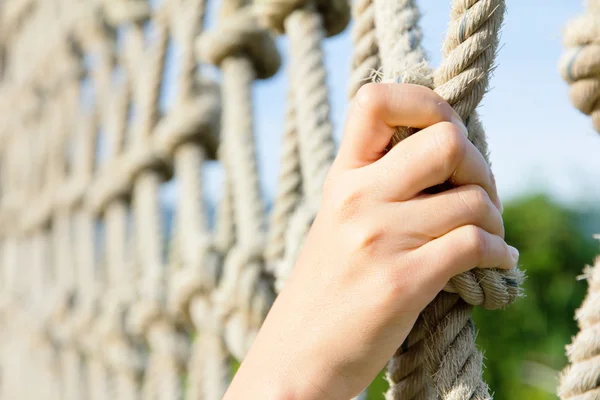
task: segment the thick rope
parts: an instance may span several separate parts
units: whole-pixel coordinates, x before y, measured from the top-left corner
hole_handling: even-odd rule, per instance
[[[598,101],[600,97],[600,79],[598,78],[600,70],[600,7],[596,1],[588,1],[586,14],[569,21],[564,30],[564,45],[567,50],[560,60],[559,67],[562,76],[570,86],[570,94],[571,100],[575,107],[585,114],[590,115],[595,129],[600,132],[600,106]]]
[[[268,77],[275,73],[279,66],[279,55],[269,34],[261,27],[251,9],[240,10],[223,22],[217,31],[204,35],[199,42],[199,54],[205,59],[221,68],[223,75],[222,90],[223,102],[222,129],[224,133],[222,140],[223,161],[226,173],[231,179],[231,194],[234,215],[236,243],[225,259],[221,281],[214,298],[215,303],[221,316],[226,318],[225,339],[232,354],[239,359],[243,358],[260,326],[268,308],[261,305],[272,301],[273,295],[269,290],[264,291],[262,254],[264,245],[264,207],[260,193],[254,141],[252,112],[251,85],[255,79]]]
[[[358,0],[352,2],[352,12],[354,23],[352,31],[353,51],[349,89],[349,97],[353,98],[356,93],[361,86],[370,81],[374,71],[379,71],[381,67],[381,62],[379,56],[379,50],[375,25],[375,8],[373,0]]]
[[[384,82],[396,82],[413,83],[431,87],[432,83],[430,72],[425,66],[425,56],[421,46],[421,33],[419,25],[420,14],[414,0],[401,0],[399,1],[375,1],[373,6],[375,10],[376,40],[379,44],[379,58],[382,65],[381,78]],[[407,399],[422,400],[432,398],[434,392],[425,365],[425,354],[424,339],[426,335],[425,331],[413,329],[402,346],[387,364],[386,378],[389,384],[389,388],[386,394],[386,399]],[[412,133],[411,129],[399,129],[392,142],[395,144],[407,135]]]
[[[589,287],[587,295],[581,306],[577,311],[575,317],[578,322],[580,331],[573,339],[571,344],[566,347],[570,365],[563,371],[558,393],[562,400],[587,400],[598,399],[600,395],[600,258],[596,258],[595,267],[588,267],[584,272],[584,276],[587,280]]]
[[[293,91],[290,92],[286,113],[280,160],[280,170],[276,195],[270,219],[268,239],[265,251],[265,258],[270,272],[274,272],[277,263],[285,256],[285,234],[289,225],[289,221],[301,198],[301,190],[302,180],[300,164],[296,114],[293,99]]]
[[[440,294],[422,315],[404,344],[390,363],[388,375],[392,385],[387,398],[426,398],[431,396],[430,384],[444,399],[489,398],[487,386],[481,379],[482,356],[475,347],[475,337],[470,316],[470,308],[456,295]],[[450,26],[444,46],[444,61],[434,76],[435,90],[446,99],[469,124],[470,138],[487,158],[487,148],[483,131],[474,112],[487,88],[489,71],[492,67],[498,43],[498,31],[502,22],[504,11],[504,1],[453,1]],[[401,1],[396,4],[376,2],[376,23],[383,67],[383,78],[397,81],[427,84],[427,71],[423,69],[423,54],[419,47],[418,12],[413,1]],[[519,294],[518,285],[523,277],[518,270],[506,272],[477,269],[452,279],[444,290],[459,293],[468,304],[479,305],[492,309],[503,307],[511,303]],[[399,134],[403,137],[409,132]]]
[[[587,295],[575,316],[579,326],[579,332],[565,349],[570,363],[562,373],[558,390],[558,394],[562,400],[588,400],[600,398],[600,312],[600,258],[596,258],[594,267],[585,268],[584,274],[589,286]],[[560,70],[564,79],[569,83],[572,103],[581,111],[591,116],[596,130],[600,132],[600,109],[597,104],[600,97],[600,81],[597,76],[600,71],[600,43],[598,39],[600,32],[600,1],[590,0],[587,4],[587,14],[569,22],[564,33],[564,40],[567,51],[560,61]]]
[[[298,132],[302,177],[305,201],[315,204],[320,204],[323,183],[333,161],[335,148],[333,140],[333,127],[331,123],[328,87],[326,83],[326,75],[322,42],[326,35],[322,17],[310,7],[292,12],[285,20],[286,32],[290,40],[290,62],[293,66],[292,77],[292,83],[295,97],[294,101],[297,121],[303,121],[297,125]]]
[[[519,285],[524,276],[518,269],[507,271],[476,269],[470,272],[457,276],[450,281],[461,296],[441,294],[433,301],[433,306],[425,315],[425,320],[431,335],[426,344],[430,349],[426,364],[438,394],[446,399],[481,399],[490,398],[487,386],[482,379],[482,356],[475,346],[475,334],[471,317],[471,305],[465,305],[465,301],[491,309],[507,306],[519,296]],[[499,42],[499,31],[505,14],[505,4],[503,0],[464,1],[457,0],[452,3],[451,21],[443,48],[444,60],[435,75],[436,92],[447,100],[468,125],[470,139],[487,159],[487,149],[484,133],[474,112],[488,88],[489,74],[492,69]],[[460,290],[464,288],[481,288],[485,296],[476,303],[467,295],[471,290]]]
[[[263,16],[263,20],[274,30],[286,33],[290,40],[290,54],[291,102],[288,106],[287,127],[290,136],[285,136],[284,149],[293,152],[283,165],[282,178],[287,174],[288,182],[280,181],[280,190],[288,196],[284,199],[289,202],[284,205],[293,216],[277,227],[280,260],[274,269],[277,280],[277,287],[280,288],[292,269],[305,236],[320,203],[323,183],[334,158],[335,145],[333,139],[333,128],[330,117],[329,92],[326,82],[326,74],[322,42],[325,37],[336,34],[345,28],[349,15],[348,5],[343,2],[331,1],[321,3],[318,10],[312,2],[265,0],[257,3],[258,12]],[[293,248],[286,247],[283,252],[284,236],[283,228],[287,229],[284,242],[293,243]],[[301,189],[303,206],[299,206],[300,197],[297,193]],[[297,153],[299,157],[299,167],[296,160]],[[298,166],[302,175],[298,177]],[[296,189],[296,194],[290,194]]]

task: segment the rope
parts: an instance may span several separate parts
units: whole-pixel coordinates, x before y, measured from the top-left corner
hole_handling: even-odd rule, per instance
[[[353,98],[360,87],[364,84],[370,81],[373,71],[379,71],[381,67],[375,24],[375,8],[372,0],[358,0],[352,2],[352,12],[354,23],[352,30],[352,38],[354,51],[351,64],[351,72],[349,90],[349,98]]]
[[[585,268],[583,277],[587,279],[589,287],[587,295],[580,308],[576,311],[575,318],[578,322],[579,331],[566,348],[569,364],[562,373],[557,393],[561,399],[586,400],[600,397],[600,344],[598,340],[600,336],[600,314],[598,313],[600,301],[600,259],[596,258],[594,267]],[[596,33],[600,33],[600,2],[589,0],[587,4],[586,14],[569,22],[564,31],[564,43],[567,50],[560,60],[559,68],[564,79],[569,83],[571,100],[579,110],[592,117],[594,128],[600,132],[600,110],[596,104],[600,98],[600,88],[598,55],[599,45]]]
[[[421,33],[419,25],[420,14],[414,1],[375,1],[373,5],[375,12],[376,39],[379,44],[379,58],[382,65],[381,78],[384,82],[399,82],[420,84],[425,86],[432,87],[431,73],[425,65],[425,56],[421,46]],[[428,334],[422,329],[417,329],[421,324],[421,316],[401,347],[387,364],[386,379],[390,385],[386,395],[386,399],[404,399],[423,400],[433,398],[434,391],[428,372],[425,367],[426,349],[423,341]],[[396,144],[403,138],[415,131],[399,127],[392,144]]]
[[[587,6],[587,13],[570,21],[565,28],[563,41],[567,52],[560,58],[559,69],[563,78],[570,85],[570,98],[575,107],[585,114],[591,116],[595,130],[600,131],[600,107],[597,103],[600,98],[600,81],[597,76],[600,69],[600,44],[599,40],[600,30],[600,8],[596,2],[590,1]]]
[[[275,255],[282,260],[277,262],[274,270],[277,281],[276,286],[280,288],[292,269],[306,234],[312,222],[321,199],[322,187],[334,157],[335,145],[333,139],[333,128],[330,117],[329,93],[327,85],[323,51],[321,45],[325,37],[334,35],[340,32],[346,27],[350,14],[348,4],[338,1],[320,2],[318,10],[312,2],[267,0],[256,3],[256,9],[268,26],[276,31],[287,34],[290,40],[291,90],[288,107],[286,133],[283,144],[286,161],[282,161],[282,169],[279,188],[280,192],[273,215],[274,221],[278,218],[282,221],[271,228],[272,235],[278,237]],[[284,210],[290,216],[287,220],[279,217]],[[298,194],[302,190],[302,201]],[[306,205],[300,206],[300,201]]]
[[[250,88],[254,79],[270,77],[279,68],[279,56],[271,36],[259,24],[251,9],[242,9],[224,19],[218,30],[204,34],[199,43],[199,55],[209,62],[220,67],[223,75],[222,90],[223,101],[222,128],[224,134],[222,138],[222,155],[226,173],[232,181],[227,187],[231,190],[236,242],[226,258],[220,283],[214,296],[214,302],[225,322],[225,340],[229,349],[236,358],[242,359],[266,315],[264,303],[271,303],[273,295],[270,290],[264,291],[262,256],[264,244],[264,225],[263,217],[264,207],[260,193],[254,145],[251,95]],[[224,5],[225,10],[230,5]]]
[[[297,122],[295,108],[293,104],[293,93],[291,90],[288,99],[280,160],[281,169],[279,174],[277,191],[270,219],[268,239],[265,251],[265,258],[268,263],[269,272],[273,273],[276,267],[276,263],[284,257],[285,251],[285,233],[288,228],[290,217],[296,208],[301,198],[301,186],[302,182],[299,153],[298,133],[296,128]]]
[[[457,293],[461,296],[441,293],[424,312],[406,341],[389,364],[387,377],[390,382],[389,398],[430,398],[434,387],[441,399],[489,398],[487,386],[481,379],[482,357],[475,347],[475,335],[470,315],[471,305],[482,305],[489,309],[504,307],[512,302],[519,294],[518,284],[522,279],[521,271],[475,270],[451,279],[444,291]],[[498,33],[504,13],[504,1],[454,1],[452,5],[451,22],[443,49],[444,59],[433,80],[437,92],[449,102],[465,120],[470,121],[470,138],[487,158],[487,148],[482,128],[474,112],[488,85],[488,73],[491,69],[498,43]],[[424,66],[424,55],[419,45],[421,35],[418,26],[418,11],[413,1],[376,2],[376,23],[383,68],[383,79],[423,84],[431,87],[432,83]],[[394,143],[412,132],[400,130]]]
[[[591,400],[597,398],[600,394],[600,306],[600,258],[596,258],[596,266],[587,268],[584,272],[584,276],[587,280],[589,287],[587,295],[581,306],[577,311],[575,317],[578,322],[580,331],[573,339],[572,343],[566,348],[570,365],[563,371],[558,392],[561,399]]]

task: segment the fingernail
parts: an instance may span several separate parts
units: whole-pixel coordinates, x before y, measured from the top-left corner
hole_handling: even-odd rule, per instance
[[[516,248],[512,246],[508,246],[512,258],[515,265],[518,263],[519,257],[519,252]]]
[[[453,109],[453,114],[451,118],[451,122],[456,125],[462,130],[465,137],[468,137],[468,131],[462,119],[459,114],[455,111]]]

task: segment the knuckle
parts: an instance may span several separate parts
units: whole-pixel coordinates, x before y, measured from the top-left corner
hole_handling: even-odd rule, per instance
[[[351,246],[356,252],[363,253],[372,254],[377,244],[382,238],[384,234],[383,230],[379,227],[372,224],[372,226],[355,227],[356,229],[351,229]]]
[[[486,217],[490,213],[491,209],[491,202],[487,193],[484,189],[479,186],[474,186],[465,191],[458,191],[463,206],[467,208],[468,212],[470,212],[474,217],[478,219]]]
[[[347,179],[340,178],[335,181],[330,181],[327,187],[327,191],[325,193],[324,199],[335,216],[336,216],[341,220],[348,220],[354,215],[355,215],[364,198],[363,190],[355,184],[345,184]]]
[[[364,112],[370,113],[374,113],[381,107],[382,91],[382,85],[377,83],[367,83],[361,87],[358,91],[355,96],[355,103],[358,109]]]
[[[467,250],[471,253],[478,259],[480,259],[484,257],[488,250],[489,242],[488,244],[487,236],[484,230],[474,225],[470,225],[465,228],[465,238]]]
[[[466,139],[463,134],[457,126],[448,122],[442,122],[439,130],[436,136],[437,141],[436,143],[438,152],[442,155],[445,166],[449,169],[448,173],[452,173],[464,156],[466,144]]]

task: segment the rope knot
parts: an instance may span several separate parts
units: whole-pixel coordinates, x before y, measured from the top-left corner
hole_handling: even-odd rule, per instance
[[[176,313],[180,313],[188,309],[190,303],[193,298],[200,293],[210,291],[215,287],[219,270],[219,259],[214,246],[208,237],[200,236],[197,241],[198,255],[194,259],[198,261],[198,265],[182,265],[176,273],[171,278],[169,308]]]
[[[239,11],[230,17],[214,31],[207,32],[201,35],[197,43],[197,50],[199,57],[209,63],[219,66],[227,57],[243,55],[249,58],[255,69],[258,78],[263,79],[269,78],[276,73],[280,66],[281,60],[273,38],[266,28],[261,27],[255,14],[251,8],[246,8]]]
[[[153,324],[148,333],[148,341],[153,351],[173,358],[179,366],[185,365],[189,351],[189,346],[183,334],[177,331],[173,324],[169,321],[165,319],[161,319]]]
[[[517,268],[510,270],[485,269],[475,268],[452,278],[444,288],[445,292],[458,293],[464,301],[471,305],[477,306],[481,306],[489,310],[492,310],[504,308],[513,303],[521,294],[520,286],[524,279],[524,275],[522,271]]]
[[[216,318],[224,322],[225,330],[225,340],[232,354],[240,359],[245,355],[275,298],[272,281],[262,271],[264,246],[261,240],[244,246],[238,245],[230,251],[224,265],[224,274],[221,280],[221,284],[214,296]]]
[[[151,8],[149,4],[146,0],[104,0],[102,5],[106,18],[111,25],[116,26],[129,22],[134,23],[140,23],[148,19],[151,13]]]
[[[146,171],[151,170],[159,172],[165,180],[169,180],[172,174],[172,166],[169,161],[156,145],[157,144],[149,140],[145,140],[139,142],[128,151],[123,161],[121,173],[127,176],[129,182],[133,182],[141,174]]]
[[[191,142],[200,142],[208,152],[210,157],[214,158],[216,154],[217,142],[216,138],[219,131],[220,115],[220,96],[218,84],[204,80],[197,96],[181,103],[163,120],[159,124],[156,129],[156,136],[158,140],[158,146],[167,157],[172,157],[179,146]]]
[[[281,35],[285,32],[285,19],[295,10],[309,6],[314,7],[315,11],[322,15],[325,28],[328,36],[333,36],[344,30],[348,24],[350,19],[350,11],[349,2],[344,0],[259,0],[255,3],[254,7],[262,22]]]
[[[122,159],[109,160],[111,161],[104,165],[101,172],[88,189],[85,195],[85,202],[92,212],[97,213],[107,208],[109,203],[120,198],[128,198],[132,189],[132,183],[127,174],[123,174]]]
[[[565,29],[564,43],[567,50],[559,62],[559,69],[564,80],[570,84],[570,98],[575,107],[585,114],[591,116],[595,129],[600,132],[600,85],[600,14],[589,14],[574,19],[568,23]]]

